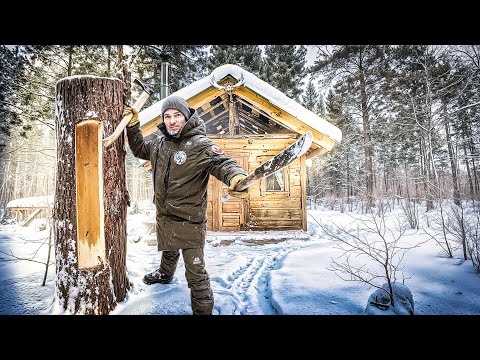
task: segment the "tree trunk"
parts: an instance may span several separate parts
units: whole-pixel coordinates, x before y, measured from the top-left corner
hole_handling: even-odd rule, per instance
[[[110,45],[106,45],[107,49],[107,71],[106,76],[110,76],[111,74],[111,47]]]
[[[458,176],[455,155],[453,149],[450,132],[449,127],[449,122],[445,117],[445,127],[446,139],[448,147],[448,153],[452,171],[453,193],[454,203],[458,206],[460,206],[460,194],[458,180]],[[447,113],[446,104],[444,104],[443,107],[444,114],[447,118]]]
[[[427,145],[422,137],[420,140],[420,160],[421,162],[420,167],[422,175],[422,179],[424,190],[424,195],[426,199],[426,211],[430,211],[434,208],[433,203],[433,197],[431,193],[431,183],[430,168],[428,156],[428,152]]]
[[[99,219],[103,225],[102,234],[105,252],[102,257],[106,260],[97,266],[83,268],[79,266],[79,245],[82,234],[77,234],[77,221],[83,219],[82,214],[77,220],[77,213],[81,213],[86,209],[77,209],[77,186],[86,184],[76,184],[76,134],[76,125],[93,116],[97,117],[103,125],[104,132],[103,137],[109,136],[122,118],[123,106],[123,84],[120,80],[85,75],[65,78],[57,82],[56,91],[57,175],[53,219],[57,278],[56,285],[56,296],[59,304],[65,311],[75,314],[107,314],[116,307],[117,303],[123,301],[130,286],[126,271],[126,217],[129,200],[125,182],[125,158],[124,137],[120,137],[109,147],[104,150],[100,142],[101,154],[98,169],[103,168],[99,176],[99,184],[103,186],[103,192],[98,196],[103,198],[103,219]],[[96,209],[89,209],[93,215]]]
[[[467,151],[466,146],[466,141],[464,136],[462,133],[462,147],[463,149],[465,162],[465,166],[467,171],[467,175],[470,191],[470,195],[471,199],[475,199],[475,192],[472,178],[469,164]]]
[[[474,180],[474,184],[475,194],[474,198],[477,199],[477,194],[478,194],[480,190],[480,186],[479,181],[477,174],[477,168],[475,163],[476,155],[476,151],[475,146],[472,139],[472,135],[469,138],[468,144],[469,142],[469,148],[471,156],[472,162],[472,171]],[[470,133],[473,134],[473,132],[470,128]]]
[[[362,70],[360,76],[361,103],[363,123],[364,145],[365,163],[366,183],[367,209],[373,207],[373,172],[372,145],[371,141],[369,113],[367,103],[367,99],[365,79]]]
[[[68,63],[67,72],[67,76],[71,76],[72,75],[73,59],[73,45],[70,45],[68,49]]]
[[[5,215],[8,215],[6,209],[7,204],[9,201],[9,195],[11,191],[11,180],[9,180],[10,173],[11,157],[12,159],[11,153],[8,153],[8,157],[1,161],[0,164],[2,164],[0,167],[1,172],[0,173],[0,222],[4,220]],[[0,152],[0,158],[3,156]],[[8,144],[5,149],[8,149]]]
[[[128,102],[131,98],[131,73],[128,67],[128,64],[124,58],[124,52],[123,45],[117,45],[117,62],[120,66],[120,67],[117,73],[118,77],[123,81],[125,85],[123,90],[124,92],[124,104],[126,99]]]
[[[432,151],[432,144],[431,133],[429,133],[428,138],[428,148],[426,152],[427,160],[426,158],[427,190],[427,202],[426,211],[434,210],[434,200],[435,196],[434,194],[435,190],[438,186],[438,179],[437,179],[435,166]]]
[[[350,164],[349,151],[346,151],[346,176],[347,196],[347,202],[349,211],[352,211],[352,207],[353,189],[353,185],[351,184],[350,175]]]
[[[331,172],[331,176],[332,194],[335,199],[337,199],[339,196],[337,184],[337,172],[336,170],[332,170]]]

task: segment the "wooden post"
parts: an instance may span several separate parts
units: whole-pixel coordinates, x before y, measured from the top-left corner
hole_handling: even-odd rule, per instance
[[[56,85],[56,119],[57,163],[53,229],[55,242],[56,268],[56,301],[66,312],[74,314],[107,314],[116,307],[117,303],[123,301],[130,286],[126,271],[126,218],[129,201],[125,179],[125,159],[124,136],[120,137],[107,148],[102,146],[102,139],[112,133],[121,120],[124,106],[124,85],[120,79],[84,75],[67,77],[58,81]]]
[[[229,135],[234,135],[235,133],[235,109],[232,92],[228,94],[229,98],[228,102],[229,120]]]
[[[300,160],[300,184],[301,194],[300,199],[301,205],[302,227],[303,232],[308,230],[307,221],[307,201],[306,203],[307,195],[307,191],[306,176],[307,178],[305,159],[306,161],[307,155],[305,154],[300,157],[299,162]]]

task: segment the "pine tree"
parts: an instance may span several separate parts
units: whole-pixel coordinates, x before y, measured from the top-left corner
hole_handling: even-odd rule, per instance
[[[2,135],[9,135],[11,128],[21,124],[22,122],[16,107],[15,100],[15,95],[20,87],[20,79],[26,59],[22,54],[20,47],[18,45],[10,48],[0,44],[0,130],[0,140]],[[0,144],[0,153],[1,153],[5,144],[4,144],[3,140]]]
[[[257,45],[213,45],[210,49],[210,54],[208,58],[208,68],[211,72],[217,67],[222,65],[229,64],[237,65],[258,76],[260,74],[262,63],[262,53],[260,47]]]
[[[361,114],[363,126],[365,187],[366,207],[369,208],[373,207],[374,177],[374,153],[373,140],[371,135],[372,121],[376,118],[372,116],[377,99],[374,95],[383,79],[382,69],[385,65],[383,46],[347,45],[340,46],[330,46],[324,49],[320,49],[317,60],[309,70],[313,76],[321,74],[330,82],[338,81],[342,86],[338,89],[345,95],[346,103],[353,111]]]
[[[315,112],[321,116],[321,117],[325,117],[326,115],[326,109],[325,98],[323,94],[323,93],[320,92],[318,95],[318,99],[317,106],[315,110]]]
[[[464,192],[469,193],[472,198],[478,199],[480,192],[480,173],[479,169],[480,159],[480,59],[480,45],[460,45],[456,46],[450,46],[451,54],[455,57],[455,61],[461,64],[468,83],[458,95],[456,99],[456,109],[453,116],[452,137],[457,138],[458,157],[463,163],[461,166],[466,173],[468,185]]]
[[[139,78],[154,91],[145,105],[146,107],[160,100],[161,78],[161,65],[164,60],[170,63],[170,94],[205,76],[207,72],[206,54],[207,46],[203,45],[143,45],[135,48],[136,56],[133,62],[132,68],[137,72]]]
[[[285,45],[265,45],[265,52],[264,63],[261,75],[262,79],[282,92],[289,97],[298,101],[300,95],[303,91],[303,80],[306,76],[306,56],[307,50],[305,46]]]
[[[312,79],[310,79],[308,83],[306,88],[305,93],[302,97],[302,105],[311,111],[315,112],[318,108],[318,103],[319,95],[316,90]]]
[[[353,196],[357,195],[357,185],[361,180],[362,173],[359,166],[362,160],[362,144],[361,139],[358,135],[361,131],[357,123],[348,111],[344,96],[340,91],[341,86],[334,86],[328,94],[326,103],[327,119],[342,130],[342,140],[341,144],[333,149],[333,152],[328,153],[330,160],[330,173],[335,175],[332,179],[337,182],[332,184],[332,188],[338,188],[338,194],[347,199],[347,203],[351,206],[352,204],[351,200]]]

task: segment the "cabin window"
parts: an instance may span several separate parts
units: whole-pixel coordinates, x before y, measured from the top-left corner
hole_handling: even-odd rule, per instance
[[[267,177],[266,180],[266,191],[269,192],[281,192],[285,191],[285,175],[283,169],[282,169]]]
[[[265,178],[261,179],[260,190],[260,196],[272,196],[273,198],[278,197],[290,196],[290,173],[289,166],[281,169]],[[261,163],[266,161],[266,158],[262,157],[259,162]]]

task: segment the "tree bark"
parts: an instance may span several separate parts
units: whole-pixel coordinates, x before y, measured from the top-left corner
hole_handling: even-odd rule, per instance
[[[443,110],[445,118],[445,128],[446,138],[448,149],[448,153],[452,171],[453,193],[454,203],[458,206],[460,206],[460,195],[458,179],[458,175],[456,163],[456,157],[453,148],[452,143],[449,126],[446,104],[443,104]]]
[[[474,182],[474,186],[475,192],[474,198],[477,199],[477,196],[480,190],[480,186],[479,181],[477,174],[477,167],[475,163],[476,156],[477,158],[474,142],[473,144],[472,136],[470,136],[468,141],[469,145],[469,150],[471,155],[472,163],[472,170]],[[472,128],[468,133],[473,134]]]
[[[475,191],[472,178],[469,164],[467,151],[466,146],[466,140],[464,135],[462,132],[462,146],[464,154],[465,166],[465,167],[467,171],[467,175],[470,191],[471,200],[476,198],[475,193]]]
[[[367,104],[367,99],[365,79],[362,68],[360,71],[360,79],[361,101],[362,116],[363,122],[364,146],[365,162],[366,184],[367,209],[373,208],[373,168],[371,135],[369,112]]]
[[[65,78],[56,83],[56,117],[57,163],[53,224],[55,245],[56,267],[56,296],[59,304],[65,311],[75,314],[107,314],[116,307],[117,303],[125,299],[130,283],[126,273],[126,216],[129,199],[125,181],[125,156],[124,139],[120,136],[109,148],[102,148],[103,185],[105,261],[100,265],[84,269],[78,266],[77,210],[76,203],[75,124],[95,115],[103,123],[104,137],[110,135],[122,118],[123,106],[123,83],[119,80],[85,75]]]

